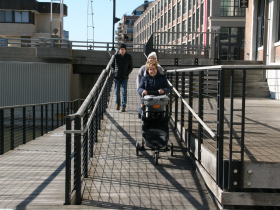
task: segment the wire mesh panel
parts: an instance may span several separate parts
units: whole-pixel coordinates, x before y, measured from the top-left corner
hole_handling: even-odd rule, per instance
[[[53,103],[34,105],[19,106],[9,107],[2,107],[0,110],[0,138],[1,142],[0,147],[1,155],[15,148],[47,133],[65,124],[65,116],[74,111],[69,107],[74,107],[74,103],[76,103],[76,101],[72,102],[67,102]]]

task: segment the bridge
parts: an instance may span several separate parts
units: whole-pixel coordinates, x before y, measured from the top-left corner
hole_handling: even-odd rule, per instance
[[[169,125],[170,133],[170,140],[174,145],[174,153],[172,157],[169,151],[161,151],[159,164],[155,165],[152,156],[152,151],[146,150],[136,155],[135,142],[141,140],[141,123],[137,114],[139,100],[135,84],[137,68],[134,69],[129,81],[127,113],[120,113],[115,110],[115,102],[112,90],[112,74],[108,68],[103,70],[96,83],[85,100],[68,101],[21,106],[0,107],[0,157],[1,169],[0,208],[17,209],[82,209],[91,208],[120,209],[124,208],[133,209],[218,209],[237,208],[276,209],[280,207],[279,156],[279,121],[276,117],[279,112],[279,102],[268,98],[264,87],[258,85],[262,80],[262,70],[279,69],[280,66],[248,65],[221,65],[187,68],[168,69],[167,76],[174,89],[170,95],[172,102],[170,108],[172,115]],[[262,92],[256,96],[254,92]]]

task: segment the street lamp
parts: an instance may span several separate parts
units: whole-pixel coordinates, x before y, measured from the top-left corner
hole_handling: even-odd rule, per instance
[[[112,40],[113,43],[112,50],[116,50],[114,48],[114,37],[115,29],[114,31],[115,26],[114,28],[115,22],[116,24],[119,20],[120,22],[120,18],[115,17],[115,0],[113,0],[113,33],[112,37],[113,35]]]

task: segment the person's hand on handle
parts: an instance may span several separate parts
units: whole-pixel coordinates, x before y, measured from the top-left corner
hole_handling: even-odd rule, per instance
[[[164,90],[160,89],[158,90],[159,94],[164,94]]]
[[[149,93],[145,90],[143,90],[142,95],[147,95]]]

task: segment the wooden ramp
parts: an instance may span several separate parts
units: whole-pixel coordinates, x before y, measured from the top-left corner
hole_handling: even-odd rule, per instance
[[[170,140],[174,145],[174,156],[170,157],[170,151],[164,151],[160,152],[159,166],[155,166],[153,156],[153,151],[149,150],[141,151],[137,158],[135,146],[136,141],[141,141],[141,122],[138,118],[138,108],[140,100],[139,96],[136,91],[136,74],[139,69],[135,69],[130,77],[128,87],[128,99],[127,110],[123,113],[115,110],[115,97],[112,93],[110,100],[109,107],[102,123],[102,128],[98,138],[99,142],[96,146],[94,152],[94,157],[91,163],[91,167],[84,194],[82,205],[87,205],[91,208],[118,209],[217,209],[213,203],[189,158],[187,157],[185,145],[180,141],[170,125]]]
[[[102,122],[102,128],[98,136],[99,143],[94,147],[94,157],[91,161],[89,177],[86,181],[86,187],[84,191],[82,205],[76,206],[64,206],[65,176],[65,143],[64,126],[15,149],[5,154],[0,157],[0,209],[56,209],[217,209],[212,201],[189,158],[186,154],[186,147],[178,138],[170,123],[170,140],[174,145],[174,154],[172,158],[169,152],[161,152],[158,167],[154,163],[151,150],[142,151],[137,158],[136,154],[135,143],[141,140],[141,122],[138,118],[138,108],[140,99],[136,91],[136,74],[139,69],[134,69],[128,83],[128,99],[127,112],[123,113],[115,110],[115,97],[112,91],[108,110]]]

